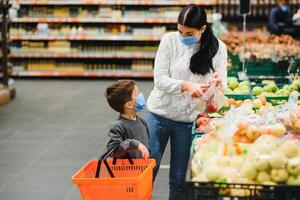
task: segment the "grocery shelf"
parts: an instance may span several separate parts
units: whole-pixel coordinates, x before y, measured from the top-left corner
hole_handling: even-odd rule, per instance
[[[14,71],[12,74],[13,77],[81,77],[102,78],[109,78],[113,77],[126,78],[153,78],[153,73],[151,72],[140,72],[128,70],[117,70],[111,71],[113,70],[107,71],[103,70],[98,72],[80,71],[77,72],[73,71],[68,72],[66,71]]]
[[[84,18],[71,18],[73,17],[67,18],[30,18],[26,17],[24,18],[12,18],[12,23],[152,23],[171,24],[175,24],[177,23],[177,19],[163,19],[151,18],[147,19],[143,18],[100,18],[95,17],[95,18],[90,17]]]
[[[11,35],[9,40],[74,40],[85,41],[83,40],[89,41],[93,40],[98,41],[160,41],[161,37],[155,36],[142,36],[122,35],[109,35],[105,36],[93,35],[65,35],[67,36],[61,35]]]
[[[13,50],[10,56],[12,58],[99,58],[120,59],[124,58],[133,59],[154,59],[156,54],[155,52],[126,52],[122,51],[110,52],[99,52],[95,53],[89,52],[25,52],[13,52]]]
[[[176,1],[174,0],[170,1],[154,0],[143,0],[145,1],[137,0],[108,0],[110,1],[104,0],[67,0],[63,1],[59,0],[17,0],[18,3],[24,5],[160,5],[173,6],[173,5],[177,6],[189,4],[193,3],[194,4],[212,6],[217,5],[217,2],[214,0],[199,0],[201,1],[193,0],[189,0],[191,1],[185,0]]]

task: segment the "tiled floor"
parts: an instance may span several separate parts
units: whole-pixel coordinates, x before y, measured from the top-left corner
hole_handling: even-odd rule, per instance
[[[71,182],[71,176],[88,161],[92,159],[96,159],[98,155],[104,147],[107,139],[107,130],[108,124],[116,118],[117,114],[109,108],[104,98],[104,92],[106,87],[114,81],[91,81],[69,80],[17,80],[16,84],[17,88],[17,97],[9,104],[0,108],[0,200],[80,200],[80,195],[77,189]],[[163,200],[168,198],[168,169],[161,169],[156,181],[153,199],[158,200]],[[148,96],[153,86],[153,81],[138,81],[138,85],[141,91]],[[162,164],[169,164],[169,151],[167,148]]]

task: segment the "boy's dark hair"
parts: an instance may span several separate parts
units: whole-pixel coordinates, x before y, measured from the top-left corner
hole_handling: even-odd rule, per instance
[[[132,95],[134,87],[136,84],[136,82],[132,80],[120,80],[110,86],[106,89],[106,93],[105,95],[108,102],[111,107],[112,108],[116,111],[122,114],[124,113],[124,106],[127,102],[132,100]]]

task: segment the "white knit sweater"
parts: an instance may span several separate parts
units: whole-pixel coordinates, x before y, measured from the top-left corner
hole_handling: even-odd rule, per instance
[[[190,81],[190,82],[203,84],[208,83],[211,78],[212,73],[208,74],[204,76],[200,75],[196,75],[191,72],[189,68],[190,60],[192,56],[199,48],[199,44],[189,47],[182,44],[179,38],[179,32],[172,32],[164,35],[161,40],[156,56],[154,68],[154,88],[147,101],[147,109],[151,112],[175,121],[184,122],[192,122],[197,116],[196,106],[199,99],[192,99],[187,92],[181,93],[181,87],[184,81]],[[222,80],[222,86],[226,88],[227,66],[227,50],[225,44],[219,40],[219,49],[213,60],[213,66],[215,70],[221,74]]]

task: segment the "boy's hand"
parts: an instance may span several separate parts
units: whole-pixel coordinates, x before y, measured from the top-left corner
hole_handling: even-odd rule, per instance
[[[149,152],[147,148],[141,143],[140,143],[138,147],[139,151],[141,152],[144,159],[148,159],[150,156],[149,157]]]

